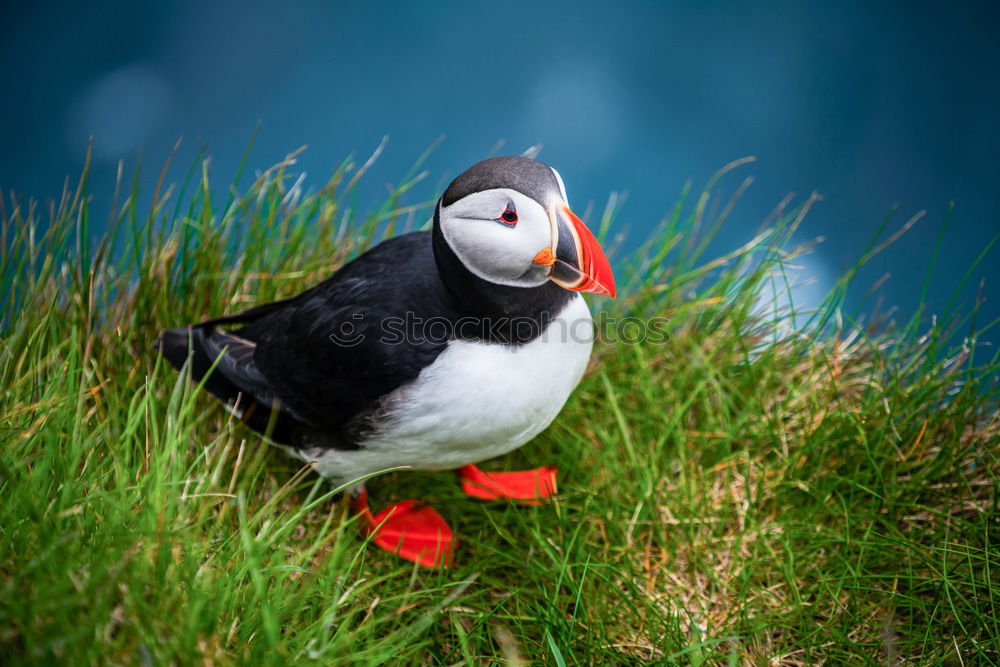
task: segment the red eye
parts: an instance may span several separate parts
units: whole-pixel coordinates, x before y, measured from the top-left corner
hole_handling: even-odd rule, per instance
[[[499,222],[508,226],[514,226],[518,221],[518,216],[512,204],[508,204],[505,210],[497,220]]]

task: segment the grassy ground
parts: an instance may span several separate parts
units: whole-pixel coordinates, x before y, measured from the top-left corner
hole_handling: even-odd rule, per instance
[[[429,209],[400,203],[415,178],[404,181],[381,209],[361,217],[348,206],[360,171],[345,163],[322,191],[302,194],[288,164],[268,171],[244,191],[213,189],[199,164],[177,190],[160,183],[151,210],[137,205],[134,184],[120,183],[108,236],[92,243],[85,180],[51,206],[37,207],[2,196],[3,323],[0,362],[0,653],[12,662],[188,664],[195,663],[519,664],[881,664],[1000,663],[997,357],[976,343],[975,312],[939,317],[934,325],[851,322],[840,310],[850,273],[817,313],[791,313],[759,296],[787,289],[784,267],[801,251],[788,241],[809,206],[783,209],[753,242],[720,259],[703,253],[734,202],[711,191],[687,194],[649,243],[620,268],[616,315],[669,317],[671,337],[667,343],[603,342],[583,383],[552,427],[522,450],[491,464],[500,469],[556,463],[561,470],[559,497],[550,506],[481,505],[462,496],[451,474],[391,473],[369,484],[374,505],[413,495],[430,500],[458,530],[462,541],[453,570],[421,570],[365,544],[336,490],[265,444],[149,351],[157,331],[299,292],[384,235],[425,222]],[[589,216],[608,235],[613,213]]]

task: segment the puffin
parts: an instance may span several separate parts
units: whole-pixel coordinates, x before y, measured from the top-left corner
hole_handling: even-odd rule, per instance
[[[537,504],[556,493],[556,468],[485,473],[476,464],[519,448],[545,429],[555,418],[582,377],[591,355],[594,334],[591,313],[581,293],[616,297],[612,269],[595,236],[569,207],[564,181],[554,167],[526,157],[504,156],[479,161],[452,181],[436,203],[431,228],[388,238],[338,269],[332,276],[294,297],[160,333],[155,348],[173,367],[187,372],[241,421],[350,492],[351,504],[371,542],[403,558],[431,568],[450,565],[456,540],[450,526],[431,506],[417,500],[400,501],[372,515],[363,481],[381,471],[402,467],[430,471],[457,470],[462,491],[471,498]]]

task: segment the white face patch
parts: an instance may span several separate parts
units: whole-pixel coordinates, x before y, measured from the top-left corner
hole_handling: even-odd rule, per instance
[[[512,189],[499,188],[473,193],[441,209],[439,219],[443,236],[454,253],[473,274],[487,281],[508,286],[531,287],[543,284],[548,279],[548,267],[536,265],[532,261],[541,250],[553,247],[553,229],[548,213],[538,202]],[[516,213],[516,222],[511,225],[502,218],[508,209]]]

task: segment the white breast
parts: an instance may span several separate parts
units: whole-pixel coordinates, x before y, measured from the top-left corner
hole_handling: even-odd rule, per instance
[[[590,312],[582,297],[577,295],[551,323],[541,337],[525,345],[513,346],[455,341],[411,383],[397,390],[387,402],[392,410],[384,424],[357,451],[313,450],[300,452],[303,458],[316,461],[317,471],[325,476],[347,481],[387,468],[405,466],[427,470],[452,469],[506,453],[526,443],[552,422],[581,378],[589,360],[594,332]]]

